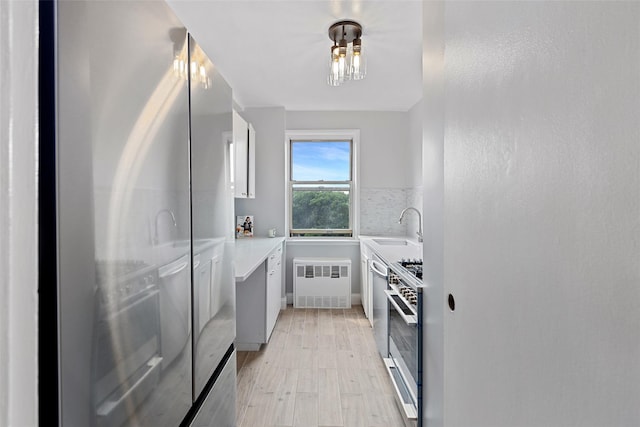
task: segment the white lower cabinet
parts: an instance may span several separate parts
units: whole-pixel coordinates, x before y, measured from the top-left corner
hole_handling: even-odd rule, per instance
[[[274,327],[281,307],[282,281],[282,244],[269,255],[266,263],[267,267],[266,290],[266,319],[267,339],[269,338]]]
[[[239,351],[258,351],[261,344],[268,342],[276,322],[281,306],[282,278],[282,243],[269,254],[263,264],[254,271],[246,280],[236,283],[237,328],[236,335],[236,346]]]
[[[373,296],[371,288],[372,278],[369,264],[371,256],[371,251],[362,241],[360,245],[361,249],[361,287],[360,291],[361,295],[361,300],[364,312],[370,323],[373,325],[372,314]]]

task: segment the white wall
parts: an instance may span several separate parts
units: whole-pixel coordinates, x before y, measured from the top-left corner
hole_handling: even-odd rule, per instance
[[[444,125],[444,295],[455,295],[456,311],[444,310],[444,422],[445,426],[640,426],[640,309],[640,5],[636,2],[447,2],[444,23],[446,99]],[[425,110],[426,122],[437,127],[439,118],[431,118]]]
[[[423,146],[422,152],[424,196],[423,200],[424,224],[423,263],[423,281],[425,285],[425,308],[426,314],[424,336],[425,351],[423,356],[425,405],[424,414],[425,425],[431,427],[442,427],[444,423],[444,327],[443,323],[444,309],[444,204],[444,152],[444,1],[424,1],[423,6]]]
[[[236,214],[256,214],[255,229],[256,236],[265,236],[268,228],[278,227],[278,235],[284,235],[285,226],[284,215],[286,192],[284,170],[284,146],[285,130],[334,129],[360,129],[360,234],[391,235],[404,235],[417,229],[417,218],[407,214],[407,220],[402,224],[396,223],[401,210],[410,203],[420,203],[421,198],[416,197],[415,169],[420,167],[416,154],[419,149],[420,136],[415,133],[420,124],[410,125],[409,112],[287,112],[282,107],[249,108],[241,112],[244,118],[253,124],[256,131],[256,199],[235,199]],[[412,111],[417,111],[419,104]]]
[[[254,215],[254,236],[266,237],[268,228],[277,228],[277,236],[284,236],[285,226],[284,212],[285,198],[285,179],[284,172],[285,168],[284,147],[285,119],[285,110],[281,107],[273,107],[271,108],[253,108],[244,110],[241,114],[248,122],[252,123],[256,132],[255,152],[256,184],[255,199],[235,199],[235,209],[236,215]]]
[[[412,188],[422,188],[423,184],[422,163],[423,126],[424,108],[424,103],[422,99],[412,107],[408,112],[408,118],[409,132],[407,142],[408,161],[410,162],[408,170],[408,185]]]
[[[360,178],[362,187],[371,188],[405,188],[409,186],[410,172],[408,166],[410,159],[408,151],[409,125],[407,112],[351,112],[317,111],[288,111],[286,115],[286,125],[288,130],[326,129],[360,129]]]
[[[400,213],[407,204],[414,177],[411,171],[419,161],[413,161],[415,153],[410,150],[410,135],[409,114],[405,112],[287,112],[281,107],[249,108],[241,112],[242,116],[254,125],[256,132],[256,199],[235,199],[236,214],[255,214],[255,235],[264,237],[268,228],[278,227],[278,235],[284,235],[285,228],[284,217],[286,195],[285,158],[285,130],[334,129],[360,129],[360,234],[395,235],[405,235],[408,226],[413,234],[418,220],[409,213],[403,225],[396,222]],[[359,293],[359,254],[357,246],[336,247],[324,245],[313,247],[307,245],[287,245],[287,273],[291,267],[291,259],[297,256],[339,255],[351,258],[353,267],[352,292]],[[292,293],[292,278],[286,277],[285,293]]]
[[[38,4],[34,1],[0,2],[0,257],[0,426],[34,426],[38,424],[37,376],[37,278],[36,191],[37,137],[37,77],[38,55],[37,40],[38,18]]]
[[[405,112],[339,112],[317,111],[286,112],[286,125],[288,130],[331,129],[360,129],[359,181],[360,195],[360,235],[403,235],[407,233],[407,222],[401,225],[397,223],[400,212],[406,206],[412,178],[413,153],[409,150],[409,115]]]
[[[407,198],[406,205],[415,207],[424,213],[423,207],[424,191],[423,183],[422,156],[423,132],[423,102],[422,100],[417,103],[408,111],[409,129],[408,145],[407,149],[410,163],[408,168],[409,178],[409,185],[406,196]],[[418,230],[419,223],[419,219],[417,215],[409,213],[402,222],[406,224],[407,235],[411,237],[415,237],[415,231]]]

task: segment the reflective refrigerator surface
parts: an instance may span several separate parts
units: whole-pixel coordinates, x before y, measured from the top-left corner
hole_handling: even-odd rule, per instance
[[[58,3],[57,96],[58,202],[60,391],[62,424],[72,426],[178,426],[193,403],[192,274],[207,265],[207,274],[219,275],[213,267],[217,245],[207,246],[207,254],[198,267],[192,263],[189,157],[189,97],[187,77],[176,67],[176,58],[186,57],[187,33],[179,21],[164,2],[97,2],[63,1]],[[198,314],[203,320],[213,315],[221,301],[209,293]],[[214,232],[201,236],[216,239]]]
[[[233,270],[234,241],[233,222],[233,197],[230,186],[229,153],[228,136],[232,130],[232,92],[229,86],[193,38],[189,35],[189,47],[191,70],[190,100],[191,186],[193,254],[194,396],[199,396],[214,371],[223,360],[225,354],[235,339],[235,282]]]

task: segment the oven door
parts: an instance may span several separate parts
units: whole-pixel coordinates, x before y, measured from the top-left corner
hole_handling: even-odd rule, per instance
[[[418,332],[417,317],[409,307],[406,302],[391,285],[386,292],[387,298],[389,345],[389,357],[385,362],[407,417],[414,420],[417,416],[417,389],[418,367]]]
[[[94,423],[96,427],[109,427],[122,426],[132,415],[157,385],[160,379],[160,369],[162,358],[159,354],[160,347],[159,330],[159,292],[156,286],[151,287],[132,298],[122,307],[116,310],[101,309],[101,317],[96,324],[94,347],[93,384],[94,384],[93,397],[95,402]]]

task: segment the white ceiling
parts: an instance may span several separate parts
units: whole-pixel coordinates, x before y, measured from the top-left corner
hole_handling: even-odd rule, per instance
[[[171,6],[232,87],[235,101],[243,108],[252,107],[281,106],[290,111],[305,110],[352,110],[407,111],[422,98],[422,2],[418,0],[288,0],[167,0]],[[363,26],[362,46],[367,58],[367,77],[360,81],[350,81],[338,87],[329,87],[326,82],[331,42],[327,34],[330,24],[342,19],[356,20]]]

